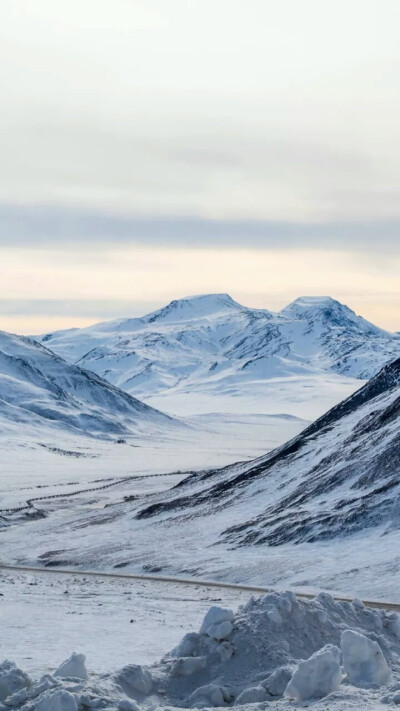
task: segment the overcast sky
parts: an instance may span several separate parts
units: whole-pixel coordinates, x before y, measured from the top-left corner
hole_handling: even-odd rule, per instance
[[[210,291],[226,291],[247,305],[278,309],[300,294],[331,294],[383,327],[400,331],[400,0],[170,0],[0,0],[0,82],[3,100],[0,116],[0,328],[31,333],[148,311],[172,298]]]

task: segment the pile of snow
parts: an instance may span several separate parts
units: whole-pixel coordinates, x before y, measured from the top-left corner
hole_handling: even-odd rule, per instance
[[[87,672],[84,655],[74,654],[53,673],[35,683],[11,662],[0,664],[0,711],[16,709],[47,711],[74,711],[78,709],[107,708],[123,711],[151,710],[158,708],[205,708],[262,704],[261,708],[282,704],[282,699],[305,702],[329,698],[329,708],[375,708],[371,701],[396,705],[400,699],[400,642],[396,615],[367,608],[356,599],[353,603],[337,602],[329,594],[320,594],[312,601],[300,601],[293,592],[267,594],[256,599],[252,598],[234,614],[231,610],[214,606],[207,613],[199,631],[186,634],[176,648],[149,669],[133,663],[113,674],[95,675]]]

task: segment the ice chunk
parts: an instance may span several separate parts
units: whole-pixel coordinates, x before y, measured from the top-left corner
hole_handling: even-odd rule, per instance
[[[233,705],[237,705],[252,704],[262,702],[268,700],[269,696],[266,690],[261,686],[256,687],[251,687],[246,689],[242,691],[236,699]]]
[[[340,651],[337,646],[327,645],[311,656],[308,660],[300,662],[291,679],[288,684],[284,693],[285,697],[299,701],[321,698],[338,689],[341,682],[340,655]]]
[[[276,626],[278,626],[282,625],[282,618],[280,614],[277,609],[272,609],[267,612],[267,615],[271,622]]]
[[[226,641],[222,641],[216,648],[216,650],[219,655],[221,659],[221,661],[225,662],[229,660],[233,654],[234,652],[234,647],[231,642]]]
[[[171,651],[169,656],[174,657],[183,657],[192,656],[197,653],[200,643],[201,636],[197,633],[192,632],[186,634],[182,639],[178,645]]]
[[[225,687],[214,684],[209,684],[198,688],[193,692],[189,698],[189,705],[193,708],[198,708],[217,707],[224,706],[232,700],[232,696]]]
[[[116,678],[123,687],[127,694],[135,694],[135,692],[145,696],[149,694],[153,684],[153,680],[150,672],[145,668],[139,665],[127,665],[116,674]]]
[[[41,697],[39,700],[35,702],[35,711],[77,711],[78,707],[75,696],[71,693],[64,689],[57,689],[46,692]]]
[[[282,666],[275,669],[273,673],[266,679],[261,683],[272,696],[281,696],[283,695],[288,684],[293,675],[294,668],[290,666]]]
[[[365,609],[365,606],[362,600],[356,597],[355,597],[352,602],[353,607],[359,610]]]
[[[398,638],[400,638],[400,622],[397,613],[390,613],[384,617],[383,622],[383,626],[387,628],[392,634]]]
[[[201,656],[199,657],[185,657],[177,659],[172,668],[171,673],[178,676],[188,676],[193,674],[205,668],[207,664],[207,656]]]
[[[31,678],[20,669],[11,661],[6,660],[0,664],[0,703],[8,697],[31,685]]]
[[[222,640],[227,638],[231,634],[233,627],[234,614],[232,610],[216,606],[212,606],[206,614],[200,630],[200,634],[205,634],[217,640]]]
[[[82,654],[72,653],[72,655],[58,667],[54,673],[54,677],[71,678],[86,680],[88,677],[87,668],[86,670],[85,661],[86,657]]]
[[[378,643],[353,630],[345,630],[341,636],[341,643],[343,654],[343,663],[345,671],[350,682],[354,684],[380,686],[389,682],[391,678],[391,672]]]
[[[139,707],[136,703],[131,700],[127,699],[122,699],[118,704],[118,711],[139,711]]]

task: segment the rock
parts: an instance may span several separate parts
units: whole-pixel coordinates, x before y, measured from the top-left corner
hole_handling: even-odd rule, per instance
[[[338,689],[342,680],[340,664],[340,651],[337,646],[327,645],[311,656],[308,660],[300,662],[285,690],[284,696],[299,702],[308,700],[321,698]]]
[[[88,677],[88,673],[85,664],[86,655],[73,653],[69,658],[60,665],[54,673],[53,677],[70,678],[86,680]]]
[[[341,643],[343,654],[343,665],[350,683],[358,685],[368,685],[381,686],[389,682],[391,678],[391,672],[378,643],[353,630],[345,630],[341,636]]]

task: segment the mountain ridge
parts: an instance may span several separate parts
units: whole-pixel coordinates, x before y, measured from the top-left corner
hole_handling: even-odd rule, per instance
[[[282,379],[316,377],[337,374],[346,378],[366,380],[400,352],[400,337],[376,327],[331,297],[300,297],[277,313],[261,309],[252,309],[237,303],[228,294],[209,294],[172,301],[166,306],[144,317],[105,322],[81,329],[56,332],[39,337],[47,346],[70,362],[93,371],[118,387],[164,410],[186,414],[175,408],[190,406],[201,397],[213,400],[222,397],[239,402],[243,394],[248,394],[247,403],[258,396],[260,385]],[[214,411],[211,401],[209,411]]]

